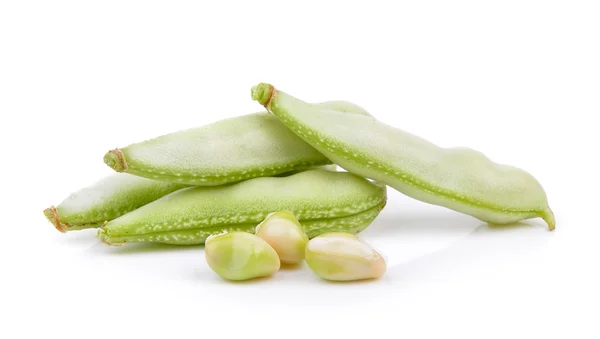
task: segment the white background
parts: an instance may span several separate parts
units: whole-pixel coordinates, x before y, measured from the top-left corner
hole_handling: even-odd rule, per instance
[[[598,165],[600,94],[600,13],[597,1],[457,1],[365,2],[163,1],[9,1],[0,2],[0,103],[2,154],[2,274],[1,283],[2,338],[57,335],[61,338],[111,337],[220,338],[226,335],[249,337],[421,337],[598,338],[600,241]],[[499,162],[512,164],[531,172],[544,186],[557,219],[556,232],[549,232],[540,218],[509,227],[492,228],[466,215],[414,201],[390,189],[388,205],[363,236],[388,258],[389,271],[381,280],[366,283],[334,284],[321,281],[306,268],[282,271],[269,279],[243,283],[226,283],[207,268],[201,247],[127,246],[115,249],[98,243],[94,230],[60,234],[43,218],[42,209],[61,202],[68,194],[112,172],[101,160],[106,150],[233,116],[262,110],[250,97],[251,86],[265,81],[301,99],[314,102],[337,99],[353,101],[383,121],[444,146],[469,146]]]

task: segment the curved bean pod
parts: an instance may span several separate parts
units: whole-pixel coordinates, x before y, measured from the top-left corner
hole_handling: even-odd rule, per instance
[[[504,224],[537,217],[543,218],[551,231],[555,228],[554,215],[548,204],[546,193],[538,181],[530,174],[519,168],[493,162],[480,152],[464,147],[442,148],[424,139],[388,125],[370,116],[344,115],[331,110],[318,108],[281,91],[269,84],[262,83],[252,88],[252,97],[279,118],[281,122],[305,141],[347,171],[381,182],[417,200],[446,207],[472,216],[489,223]]]
[[[295,215],[309,238],[325,232],[338,231],[357,233],[369,226],[385,205],[387,199],[386,187],[350,173],[316,169],[302,172],[286,177],[263,177],[251,179],[234,184],[210,187],[197,186],[179,190],[109,222],[98,230],[98,237],[105,243],[115,245],[133,242],[154,242],[185,245],[203,244],[208,236],[226,231],[242,231],[254,233],[256,227],[271,213],[286,210]]]
[[[161,182],[122,173],[115,173],[105,177],[91,185],[71,194],[57,206],[51,206],[44,210],[44,216],[61,232],[99,227],[105,223],[172,192],[188,186],[180,184]]]
[[[257,177],[272,176],[293,172],[297,172],[320,166],[331,164],[330,160],[311,147],[286,128],[278,119],[267,112],[259,112],[222,120],[201,127],[189,129],[172,133],[121,148],[114,149],[105,154],[104,161],[107,165],[117,171],[157,180],[200,186],[213,186],[231,183]],[[346,101],[329,101],[315,105],[349,114],[369,115],[363,108]]]

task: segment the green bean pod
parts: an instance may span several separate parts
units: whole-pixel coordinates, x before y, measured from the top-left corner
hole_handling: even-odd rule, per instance
[[[308,237],[313,237],[324,232],[340,231],[352,233],[358,233],[370,225],[385,205],[387,198],[385,186],[351,173],[314,169],[283,177],[260,177],[228,185],[208,187],[198,186],[179,190],[109,222],[98,230],[98,237],[105,243],[113,245],[135,242],[153,242],[184,245],[203,244],[208,236],[224,232],[242,231],[254,233],[255,229],[270,213],[285,210],[295,215]]]
[[[438,205],[473,216],[483,221],[496,224],[505,224],[531,218],[541,217],[552,231],[555,227],[554,215],[548,204],[546,193],[538,181],[529,173],[519,168],[494,162],[478,151],[463,147],[443,148],[419,137],[385,124],[371,116],[344,115],[334,111],[317,107],[276,89],[270,84],[262,83],[252,88],[252,98],[264,106],[294,133],[345,170],[383,183],[410,197],[432,204]]]
[[[156,181],[123,173],[113,173],[90,185],[71,194],[58,205],[49,207],[44,210],[44,214],[57,230],[64,233],[68,231],[99,227],[106,222],[123,215],[161,197],[188,186],[180,184]]]
[[[161,181],[172,182],[198,186],[213,186],[231,183],[257,177],[272,176],[298,172],[313,168],[332,164],[330,160],[300,139],[269,113],[264,111],[221,120],[204,126],[175,132],[107,152],[104,157],[104,162],[114,170]],[[335,110],[344,114],[369,115],[363,108],[346,101],[327,101],[314,106]]]

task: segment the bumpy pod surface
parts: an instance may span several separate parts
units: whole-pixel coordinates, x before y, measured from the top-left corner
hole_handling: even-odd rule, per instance
[[[186,245],[203,244],[208,236],[222,232],[242,231],[254,233],[256,227],[272,212],[287,210],[296,216],[309,238],[325,232],[339,231],[357,233],[369,226],[385,205],[387,198],[386,187],[350,173],[317,169],[301,172],[287,177],[260,177],[228,185],[208,187],[197,186],[179,190],[109,222],[98,230],[98,236],[104,243],[116,245],[133,242],[155,242]]]
[[[331,164],[331,161],[299,138],[282,124],[278,119],[267,112],[259,112],[221,120],[207,125],[167,134],[159,137],[112,150],[105,154],[104,162],[116,171],[162,181],[201,186],[213,186],[231,183],[257,177],[272,176],[301,171]],[[346,114],[369,115],[364,109],[352,103],[344,101],[329,101],[314,105]]]
[[[371,116],[347,115],[314,106],[281,91],[269,84],[262,83],[252,88],[252,97],[279,118],[281,122],[301,138],[345,170],[383,183],[411,197],[428,203],[446,207],[472,216],[489,223],[504,224],[537,217],[543,218],[552,231],[555,227],[554,215],[548,204],[546,193],[538,181],[528,172],[512,166],[495,163],[480,152],[465,147],[442,148],[422,138],[386,124]]]
[[[114,219],[168,194],[188,186],[186,185],[156,181],[123,173],[115,173],[105,177],[89,186],[72,193],[57,206],[52,206],[44,210],[44,216],[61,232],[99,227],[105,222]]]
[[[378,278],[385,274],[387,267],[385,259],[376,251],[365,243],[355,235],[342,232],[333,232],[320,235],[310,240],[306,248],[306,261],[310,269],[319,276],[325,279],[335,281],[348,281]]]
[[[213,235],[207,238],[204,249],[206,261],[211,269],[221,277],[225,279],[238,281],[269,276],[273,274],[279,270],[281,264],[277,253],[266,241],[250,233],[237,231]]]

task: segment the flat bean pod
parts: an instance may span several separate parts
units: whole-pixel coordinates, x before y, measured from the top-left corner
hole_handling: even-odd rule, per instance
[[[104,243],[116,245],[134,242],[154,242],[185,245],[203,244],[208,236],[226,231],[242,231],[254,233],[255,229],[270,213],[285,210],[294,214],[309,238],[325,232],[339,231],[357,233],[369,226],[385,205],[387,198],[385,186],[350,173],[315,169],[284,177],[260,177],[228,185],[208,187],[197,186],[179,190],[109,222],[98,230],[98,236]]]
[[[104,157],[104,162],[116,171],[128,173],[156,180],[200,186],[213,186],[231,183],[257,177],[272,176],[301,171],[325,165],[331,165],[331,161],[299,138],[282,124],[277,118],[264,111],[221,120],[204,126],[176,132],[109,151]],[[327,101],[314,106],[335,110],[343,114],[369,115],[363,108],[346,101]]]
[[[147,179],[124,173],[114,173],[90,185],[71,194],[57,206],[51,206],[44,210],[44,216],[61,232],[100,227],[105,223],[172,192],[188,186],[181,184],[163,182]]]
[[[489,223],[504,224],[537,217],[543,218],[551,231],[555,228],[554,215],[548,204],[546,193],[538,181],[528,172],[512,166],[495,163],[478,151],[463,147],[443,148],[412,134],[385,124],[371,116],[344,115],[334,111],[317,107],[276,89],[270,84],[262,83],[252,88],[252,97],[279,118],[281,122],[302,139],[345,170],[384,183],[408,196],[428,203],[443,206],[467,214]]]

